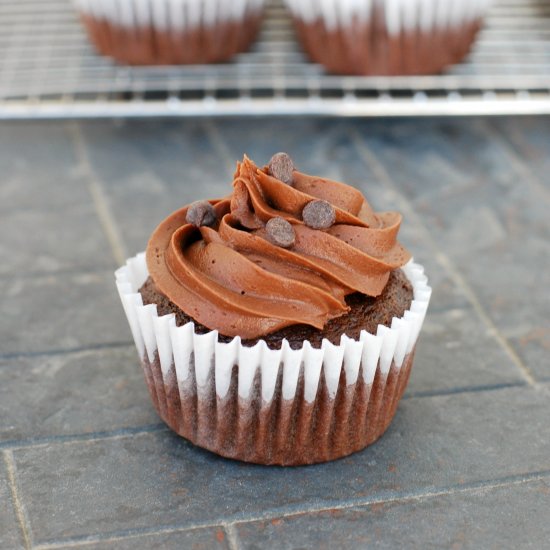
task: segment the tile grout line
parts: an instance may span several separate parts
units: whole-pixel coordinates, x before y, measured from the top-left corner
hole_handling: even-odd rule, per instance
[[[8,450],[4,450],[2,453],[7,471],[9,485],[12,497],[13,505],[19,527],[22,535],[25,548],[28,550],[32,548],[30,524],[26,513],[21,501],[17,487],[16,475],[16,466],[12,451]]]
[[[439,489],[435,488],[424,492],[413,492],[384,496],[358,499],[333,503],[325,501],[307,508],[296,506],[292,508],[275,508],[256,515],[247,515],[235,516],[225,521],[221,520],[215,520],[181,526],[169,525],[158,527],[131,529],[99,535],[87,535],[42,543],[35,546],[35,550],[51,550],[77,546],[84,546],[101,542],[113,542],[133,538],[166,534],[188,532],[193,530],[223,527],[227,534],[228,527],[234,528],[237,536],[236,543],[240,545],[236,525],[276,519],[285,519],[307,514],[313,514],[336,510],[344,510],[356,508],[366,508],[375,504],[396,504],[422,501],[427,499],[479,492],[543,481],[550,478],[550,470],[468,483],[458,486],[444,486]],[[235,549],[230,545],[231,550]]]
[[[74,122],[69,125],[69,131],[72,135],[76,157],[78,161],[79,167],[85,176],[87,183],[88,190],[91,196],[93,204],[101,226],[111,247],[112,253],[117,265],[123,265],[127,257],[126,247],[119,229],[111,210],[108,199],[91,165],[84,137],[79,126],[78,122]]]
[[[529,166],[521,157],[520,147],[518,144],[517,131],[512,126],[511,137],[507,139],[503,134],[501,130],[497,128],[492,124],[486,121],[479,121],[478,126],[488,139],[498,142],[499,146],[505,150],[507,157],[511,163],[513,168],[517,175],[525,179],[530,186],[537,192],[538,192],[545,201],[550,201],[550,192],[541,184],[537,175],[533,172]]]
[[[530,370],[523,362],[505,337],[500,332],[484,308],[471,288],[466,282],[460,273],[457,272],[449,259],[442,252],[437,252],[439,262],[447,271],[463,291],[468,299],[471,303],[479,316],[489,329],[489,332],[505,351],[521,373],[528,385],[535,388],[539,385]]]
[[[45,270],[41,271],[27,271],[24,273],[17,273],[17,277],[19,280],[32,281],[48,278],[61,276],[76,277],[86,275],[104,275],[108,273],[112,273],[113,269],[110,266],[82,265],[69,268],[63,268],[50,271]],[[0,273],[0,281],[12,280],[16,272],[6,272],[4,273]]]
[[[386,184],[402,205],[402,209],[406,211],[408,216],[422,232],[425,239],[433,250],[437,261],[446,271],[454,282],[462,291],[492,336],[504,350],[519,371],[529,386],[536,388],[537,384],[530,370],[523,362],[504,336],[500,332],[480,302],[472,289],[447,256],[440,251],[430,233],[414,210],[409,200],[402,194],[384,166],[379,162],[361,138],[357,130],[353,129],[350,134],[353,142],[359,154],[380,181]]]
[[[227,539],[229,550],[241,550],[242,546],[240,540],[236,527],[236,523],[229,523],[227,524],[223,524],[224,530],[227,536]]]
[[[491,385],[469,386],[451,388],[431,391],[420,391],[403,394],[402,400],[420,399],[438,397],[443,397],[473,393],[480,393],[496,391],[505,389],[524,388],[527,386],[525,380],[520,382],[505,382],[498,384]]]
[[[114,430],[106,431],[61,435],[56,435],[10,441],[0,442],[0,449],[6,452],[10,452],[23,449],[34,449],[54,444],[63,445],[121,439],[142,435],[169,432],[169,429],[163,422],[134,427],[119,428]]]
[[[34,357],[46,357],[85,354],[92,352],[112,349],[129,348],[135,348],[135,344],[131,341],[124,341],[120,342],[116,342],[71,348],[47,350],[32,352],[17,352],[4,354],[0,354],[0,361]]]
[[[208,119],[202,122],[209,140],[213,147],[222,158],[231,175],[236,170],[236,163],[231,154],[230,150],[219,129],[215,123],[212,120]]]

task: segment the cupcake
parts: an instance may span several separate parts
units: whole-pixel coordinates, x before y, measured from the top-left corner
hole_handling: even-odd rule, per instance
[[[396,240],[402,217],[396,212],[375,212],[359,191],[349,185],[299,172],[288,155],[280,153],[261,169],[247,158],[237,164],[232,193],[223,199],[195,202],[175,212],[161,223],[150,238],[146,252],[131,259],[116,272],[117,285],[143,367],[150,394],[157,411],[170,428],[193,443],[225,457],[263,464],[297,465],[322,462],[346,456],[376,441],[389,426],[409,378],[418,337],[431,294],[423,269]]]
[[[247,50],[255,38],[260,28],[265,0],[119,0],[74,0],[90,39],[100,53],[113,58],[120,63],[135,65],[159,65],[208,63],[225,61],[236,54]]]
[[[418,75],[438,73],[448,66],[460,62],[468,53],[480,28],[490,0],[328,0],[324,1],[302,0],[285,0],[294,17],[296,29],[303,47],[312,60],[322,64],[331,72],[339,74],[362,75]]]

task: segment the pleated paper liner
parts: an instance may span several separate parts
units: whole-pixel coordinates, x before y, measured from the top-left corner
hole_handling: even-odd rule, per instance
[[[109,56],[122,63],[134,65],[176,65],[220,62],[248,49],[258,34],[262,22],[265,0],[120,0],[73,0],[91,41],[102,55]]]
[[[459,63],[468,54],[480,28],[491,0],[364,0],[360,2],[353,0],[327,0],[323,2],[313,2],[305,0],[285,0],[294,18],[296,28],[302,44],[311,59],[324,65],[329,71],[339,74],[378,75],[407,75],[436,74],[449,65]]]
[[[177,328],[174,314],[158,317],[156,305],[144,305],[138,290],[148,277],[144,254],[139,254],[116,272],[117,285],[143,367],[152,400],[161,418],[177,433],[199,446],[226,457],[263,464],[299,465],[322,462],[342,457],[364,448],[378,439],[390,424],[409,379],[416,344],[429,302],[431,291],[421,266],[411,261],[403,269],[413,287],[414,300],[402,318],[394,318],[391,327],[379,325],[376,336],[363,331],[358,341],[343,336],[339,346],[324,340],[321,349],[314,349],[307,340],[301,349],[293,351],[285,340],[280,350],[270,350],[263,340],[252,347],[242,345],[239,336],[228,343],[219,343],[217,330],[201,335],[195,334],[193,322]]]

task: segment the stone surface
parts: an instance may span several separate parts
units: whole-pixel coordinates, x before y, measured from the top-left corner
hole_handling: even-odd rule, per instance
[[[488,126],[495,129],[497,134],[511,147],[520,163],[535,177],[536,183],[545,188],[547,197],[550,197],[550,145],[548,137],[548,117],[526,117],[514,120],[497,118],[487,122]]]
[[[259,550],[265,548],[276,550],[293,550],[297,548],[314,548],[321,550],[336,548],[344,550],[361,548],[392,549],[397,547],[411,549],[442,548],[472,550],[483,548],[513,549],[520,548],[546,548],[550,535],[550,525],[548,521],[548,503],[550,496],[550,479],[533,481],[517,486],[478,489],[464,493],[399,502],[377,503],[370,506],[341,510],[335,509],[324,512],[238,525],[241,547],[246,550]]]
[[[429,547],[474,548],[543,547],[549,536],[545,514],[550,481],[549,288],[550,248],[548,156],[550,145],[548,118],[506,119],[345,120],[312,118],[4,123],[0,126],[0,304],[0,451],[14,454],[19,499],[26,512],[34,544],[51,543],[57,548],[284,548]],[[90,182],[102,194],[104,223],[121,236],[120,248],[131,254],[144,249],[152,229],[170,212],[195,200],[227,195],[236,162],[245,152],[260,165],[278,151],[289,151],[299,170],[350,183],[361,189],[376,210],[398,210],[405,213],[400,239],[425,267],[434,291],[407,393],[387,434],[370,449],[334,463],[299,469],[264,468],[228,461],[196,448],[163,428],[149,400],[113,280],[114,257],[91,199]],[[23,543],[14,512],[4,461],[0,460],[0,548],[21,548]],[[532,387],[502,342],[502,337],[540,383]]]
[[[20,274],[26,275],[38,273],[53,273],[64,270],[94,270],[116,267],[110,247],[97,220],[97,216],[90,202],[90,197],[85,192],[82,197],[76,198],[74,204],[61,205],[57,208],[47,209],[41,206],[37,209],[10,209],[0,213],[0,233],[4,236],[0,244],[0,256],[6,260],[0,263],[0,275],[8,280]]]
[[[76,204],[79,198],[84,196],[81,191],[77,190],[80,173],[70,125],[56,122],[11,122],[3,121],[0,130],[0,165],[2,169],[2,184],[0,188],[0,210],[4,212],[10,209],[38,209],[43,211]]]
[[[101,540],[101,542],[87,544],[83,547],[88,550],[149,550],[153,548],[161,550],[217,550],[230,549],[227,539],[227,535],[221,527],[217,528],[206,529],[194,529],[188,531],[136,536],[131,536],[127,538],[120,538],[112,540]],[[79,544],[63,546],[63,550],[80,550],[83,546]]]
[[[504,162],[509,150],[494,133],[489,132],[484,121],[431,121],[424,121],[418,126],[397,122],[383,126],[378,124],[375,135],[357,124],[365,145],[385,168],[400,191],[411,203],[438,249],[446,255],[473,291],[495,325],[509,341],[528,368],[541,380],[550,379],[550,366],[546,360],[550,349],[550,330],[548,326],[550,307],[550,294],[539,290],[550,286],[550,226],[547,213],[550,206],[550,197],[535,185],[526,181],[524,170],[519,169],[516,162]]]
[[[266,124],[254,119],[216,121],[215,134],[225,147],[217,153],[229,168],[246,153],[260,167],[268,163],[273,154],[281,150],[286,152],[291,156],[295,166],[298,171],[346,182],[359,187],[369,185],[374,176],[367,166],[361,163],[359,155],[350,144],[350,125],[344,121],[318,118],[277,118]]]
[[[506,123],[505,119],[496,119],[488,123],[489,129],[496,128],[494,135],[508,144],[515,157],[516,170],[522,173],[517,191],[519,193],[527,186],[529,190],[529,197],[537,197],[536,201],[531,198],[528,205],[524,200],[515,205],[514,212],[515,218],[522,215],[529,219],[534,208],[538,214],[536,229],[541,229],[546,237],[542,240],[531,232],[529,240],[540,250],[538,259],[542,264],[541,273],[538,277],[544,277],[548,270],[548,236],[549,226],[546,213],[550,205],[550,141],[548,137],[548,120],[543,117],[531,117]],[[523,319],[519,328],[509,326],[506,330],[520,357],[536,371],[541,379],[550,380],[550,368],[547,363],[550,352],[550,327],[544,321],[548,316],[548,299],[536,304],[538,311],[536,326],[530,326],[531,319]],[[521,244],[519,235],[513,253],[514,257],[520,257],[522,262],[526,260],[529,264],[534,252],[530,247],[526,250]],[[519,311],[524,312],[526,308],[521,307]],[[547,284],[546,278],[541,284]],[[530,204],[537,202],[536,207]]]
[[[0,453],[0,548],[13,549],[21,549],[24,547],[22,538],[15,514],[14,507],[8,481],[8,477],[5,463],[3,457]]]
[[[0,188],[0,234],[4,236],[0,241],[0,276],[10,275],[81,269],[92,270],[115,266],[111,250],[101,227],[86,183],[74,154],[69,132],[61,125],[43,123],[34,125],[26,124],[8,124],[0,133],[0,165],[2,169],[2,184]]]
[[[2,316],[0,320],[0,340],[2,344],[1,355],[71,349],[89,346],[131,341],[131,335],[116,291],[113,272],[107,272],[46,275],[31,278],[15,277],[8,280],[0,280],[0,291],[2,295]]]
[[[189,120],[178,121],[156,121],[148,120],[115,124],[109,121],[96,121],[81,126],[87,152],[95,174],[108,196],[110,206],[127,246],[128,254],[132,255],[145,249],[149,237],[159,222],[170,213],[196,200],[223,197],[229,192],[237,158],[230,167],[223,163],[209,139],[205,122]]]
[[[107,349],[57,355],[47,355],[0,360],[0,441],[13,441],[52,436],[108,431],[157,423],[160,421],[150,401],[134,346],[117,349]]]
[[[426,319],[420,338],[411,377],[406,395],[412,395],[471,388],[525,383],[523,377],[506,352],[499,346],[495,345],[495,339],[487,330],[471,306],[449,308],[439,311],[437,305],[440,293],[436,291],[432,299],[435,306]]]
[[[342,460],[318,466],[287,469],[253,466],[226,460],[199,449],[170,433],[143,434],[100,441],[51,445],[46,448],[26,448],[15,451],[21,491],[31,517],[35,540],[39,541],[68,536],[116,532],[129,529],[176,525],[183,527],[201,522],[216,522],[222,519],[246,519],[271,510],[335,504],[376,497],[387,498],[405,493],[427,491],[488,479],[550,470],[550,400],[547,393],[526,388],[514,388],[496,391],[468,393],[403,401],[393,422],[385,436],[371,448]]]

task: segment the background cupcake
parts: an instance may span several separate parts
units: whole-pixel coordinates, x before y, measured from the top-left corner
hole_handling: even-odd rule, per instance
[[[421,267],[411,261],[409,253],[396,241],[402,217],[394,212],[375,213],[358,190],[341,183],[299,173],[286,155],[276,155],[268,167],[259,170],[248,158],[238,165],[231,196],[221,200],[200,201],[175,212],[160,224],[149,241],[147,252],[129,260],[116,274],[117,284],[142,363],[153,402],[162,419],[179,434],[198,445],[224,456],[256,463],[294,465],[333,460],[359,450],[378,439],[391,422],[410,375],[417,340],[431,294]]]
[[[74,0],[92,42],[101,54],[112,57],[119,62],[134,65],[190,64],[220,62],[229,59],[234,55],[247,49],[255,38],[260,28],[265,0],[90,0]]]
[[[341,74],[380,75],[434,74],[448,66],[460,62],[470,50],[491,0],[324,0],[285,0],[294,17],[298,34],[304,48],[313,61],[323,64],[329,71]]]

